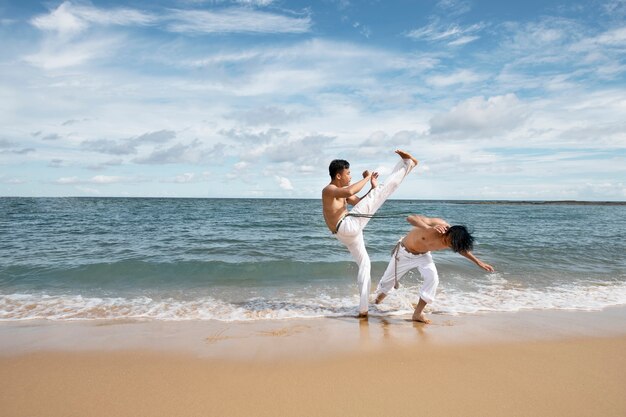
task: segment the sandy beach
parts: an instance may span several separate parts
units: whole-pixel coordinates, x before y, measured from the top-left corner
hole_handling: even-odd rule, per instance
[[[259,323],[146,322],[56,323],[3,323],[0,327],[1,353],[0,404],[3,416],[296,416],[419,415],[442,416],[626,416],[626,316],[624,308],[614,308],[599,312],[534,312],[451,317],[433,315],[434,325],[427,326],[411,323],[403,316],[359,321],[352,318],[275,321]]]

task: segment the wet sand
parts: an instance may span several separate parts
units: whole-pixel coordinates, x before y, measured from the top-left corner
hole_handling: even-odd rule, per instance
[[[455,317],[433,315],[434,325],[411,324],[406,317],[371,318],[367,321],[348,318],[246,323],[218,323],[196,322],[164,323],[147,322],[53,323],[37,322],[0,324],[0,408],[2,416],[297,416],[418,415],[441,416],[626,416],[626,308],[616,308],[598,312],[534,312]]]

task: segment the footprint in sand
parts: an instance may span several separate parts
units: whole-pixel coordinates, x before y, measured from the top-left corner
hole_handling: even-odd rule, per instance
[[[442,322],[432,322],[427,324],[428,326],[442,326],[446,327],[450,326],[454,326],[455,324],[453,321],[449,320]],[[411,319],[404,319],[404,321],[415,324],[420,324],[427,325],[424,323],[418,322]]]
[[[231,337],[222,335],[228,330],[228,328],[224,328],[219,330],[212,335],[207,337],[205,340],[207,344],[213,344],[218,342],[218,341],[230,339]]]
[[[292,327],[286,327],[278,329],[266,331],[257,332],[262,336],[271,336],[275,337],[288,336],[303,332],[306,329],[310,326],[296,326]]]

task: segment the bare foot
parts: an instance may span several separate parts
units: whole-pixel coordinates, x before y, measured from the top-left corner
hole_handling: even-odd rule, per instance
[[[376,297],[375,302],[375,304],[379,304],[386,298],[386,294],[382,293],[381,293]]]
[[[368,317],[368,312],[360,312],[356,317],[360,319],[367,319]]]
[[[420,315],[413,315],[412,320],[417,322],[421,322],[426,324],[430,324],[431,322],[431,320],[427,319],[423,313],[418,314]]]
[[[413,161],[416,166],[417,166],[418,162],[419,161],[410,154],[404,151],[400,150],[396,150],[395,153],[396,153],[403,159],[409,159]]]

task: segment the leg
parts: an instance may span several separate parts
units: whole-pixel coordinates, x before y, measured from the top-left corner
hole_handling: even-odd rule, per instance
[[[429,253],[422,256],[426,257],[425,262],[418,266],[419,271],[424,280],[420,290],[420,298],[429,304],[434,301],[439,281],[438,274],[435,264],[432,260],[432,256]]]
[[[427,319],[423,313],[423,310],[427,304],[421,297],[417,305],[414,312],[412,318],[413,321],[421,322],[426,324],[430,324],[431,320]]]
[[[407,253],[404,249],[400,247],[397,253],[395,251],[382,278],[380,280],[376,290],[377,297],[375,303],[379,305],[382,301],[391,290],[393,288],[396,281],[396,273],[398,280],[404,276],[408,271],[418,266],[419,258]]]
[[[371,264],[369,256],[366,250],[362,232],[354,236],[348,237],[337,235],[337,236],[348,249],[358,266],[358,273],[357,277],[359,296],[360,294],[359,312],[359,316],[363,317],[368,315],[368,301],[371,285]]]
[[[352,209],[351,213],[360,214],[374,214],[397,188],[406,176],[416,164],[412,159],[408,158],[406,159],[402,159],[394,168],[391,174],[386,179],[385,183],[372,190]],[[363,221],[363,228],[367,222],[370,220],[366,218],[358,218]]]
[[[422,256],[423,262],[418,267],[420,273],[424,280],[424,281],[420,289],[420,299],[416,308],[413,314],[413,320],[429,324],[430,322],[423,313],[423,311],[426,305],[433,302],[435,297],[439,281],[437,270],[430,253],[428,253]]]

